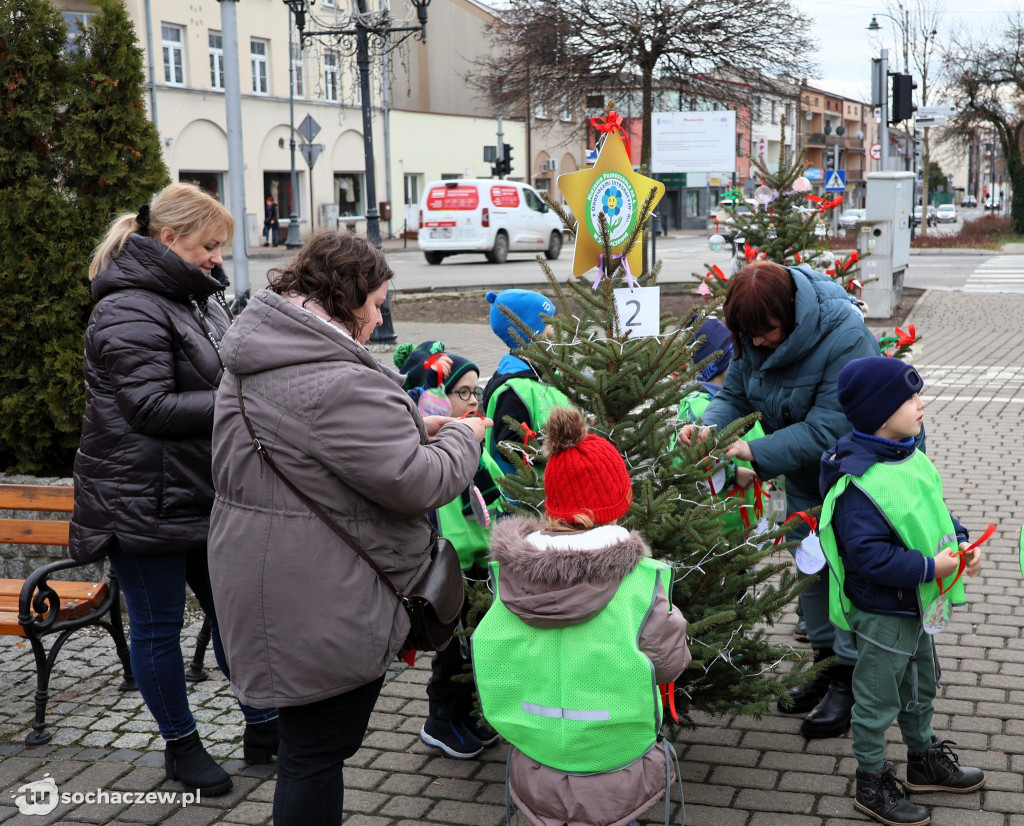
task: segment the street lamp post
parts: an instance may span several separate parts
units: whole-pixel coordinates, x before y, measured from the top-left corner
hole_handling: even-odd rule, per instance
[[[296,164],[296,149],[294,115],[295,67],[292,51],[292,30],[297,26],[300,32],[299,46],[301,55],[302,45],[301,33],[305,24],[305,0],[284,0],[289,9],[289,107],[290,163],[290,181],[289,226],[285,246],[289,249],[296,249],[302,246],[298,207],[298,190]]]
[[[383,48],[388,50],[387,39],[394,33],[404,33],[403,37],[393,44],[392,49],[411,35],[425,43],[428,0],[409,0],[417,13],[417,25],[393,26],[389,16],[381,15],[375,22],[368,17],[366,0],[353,0],[356,10],[352,18],[352,28],[304,31],[305,17],[296,13],[296,24],[299,29],[300,45],[306,38],[325,37],[338,38],[352,36],[356,37],[356,56],[361,96],[365,172],[366,222],[366,236],[379,250],[382,246],[377,205],[372,125],[372,107],[369,79],[370,72],[369,39],[371,35],[380,38]],[[394,343],[397,339],[391,320],[389,299],[383,307],[383,325],[375,330],[370,340],[375,343]],[[283,0],[290,8],[305,7],[306,0]]]

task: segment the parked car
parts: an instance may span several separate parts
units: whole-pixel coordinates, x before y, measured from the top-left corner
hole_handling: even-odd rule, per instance
[[[929,227],[934,226],[938,223],[938,217],[935,207],[929,205],[927,212],[927,222]],[[913,221],[913,226],[920,226],[923,210],[921,206],[917,206],[914,210]]]
[[[747,216],[751,215],[757,206],[756,202],[751,199],[747,199],[735,205],[733,200],[723,200],[719,202],[719,213],[723,212],[727,214],[724,220],[720,220],[716,214],[709,222],[709,231],[713,231],[717,228],[718,233],[722,236],[726,243],[731,245],[734,255],[738,249],[743,247],[745,240],[739,227],[735,226],[729,218],[734,215],[740,215]]]
[[[510,251],[543,251],[548,259],[557,259],[561,251],[563,239],[561,223],[534,188],[520,182],[491,179],[459,179],[433,182],[427,185],[420,207],[420,226],[418,244],[429,265],[440,264],[444,257],[461,253],[483,253],[490,263],[504,263]]]
[[[939,223],[956,223],[958,217],[956,207],[952,204],[943,204],[938,207],[936,211],[937,219]]]
[[[855,229],[856,222],[866,219],[866,210],[861,208],[852,208],[844,211],[838,220],[839,226],[844,230],[849,231]]]
[[[987,210],[999,210],[1001,207],[1001,203],[998,197],[993,198],[991,196],[985,200],[984,207]]]
[[[977,207],[978,203],[977,198],[972,195],[965,195],[961,200],[961,207],[966,208],[972,208]]]

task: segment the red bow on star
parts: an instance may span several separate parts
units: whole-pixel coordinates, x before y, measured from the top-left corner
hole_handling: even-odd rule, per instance
[[[895,328],[895,332],[898,337],[897,342],[898,346],[910,345],[916,341],[916,332],[914,324],[912,322],[908,327],[908,331],[904,332],[899,327]]]
[[[607,117],[598,116],[591,118],[591,123],[599,132],[610,133],[618,133],[622,138],[627,154],[631,158],[630,142],[626,131],[623,125],[624,121],[623,117],[615,111],[609,110]]]

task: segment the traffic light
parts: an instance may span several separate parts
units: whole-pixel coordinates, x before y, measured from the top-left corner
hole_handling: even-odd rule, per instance
[[[512,169],[512,153],[511,155],[512,147],[506,143],[503,146],[503,174],[507,175],[511,173]]]
[[[889,123],[897,123],[912,118],[917,107],[912,100],[913,90],[917,89],[917,85],[910,74],[896,73],[893,78],[892,116]]]
[[[494,164],[491,168],[492,177],[503,177],[506,173],[506,162],[502,159],[496,159]]]

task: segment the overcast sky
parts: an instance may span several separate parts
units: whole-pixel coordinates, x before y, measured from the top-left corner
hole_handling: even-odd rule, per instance
[[[869,0],[793,0],[814,22],[812,34],[817,45],[816,57],[820,67],[821,77],[809,81],[825,90],[866,101],[870,94],[870,59],[875,56],[867,32],[872,15],[887,11],[886,1],[873,2]],[[969,31],[982,35],[996,30],[1012,9],[1024,8],[1024,0],[938,0],[944,8],[945,28],[966,27]],[[881,47],[889,49],[890,71],[902,70],[902,38],[895,24],[879,14],[878,23],[883,27]],[[969,12],[963,9],[969,4]]]

